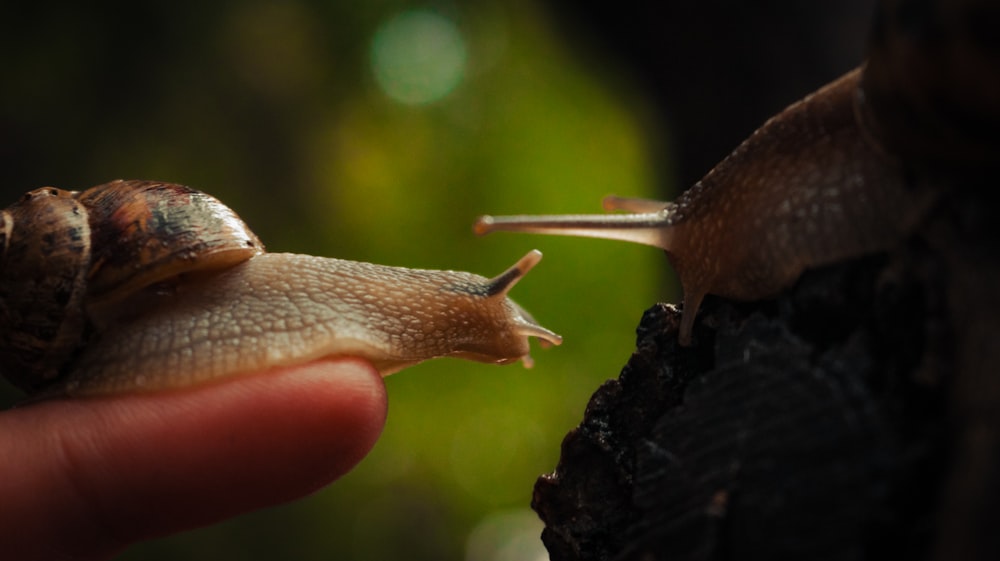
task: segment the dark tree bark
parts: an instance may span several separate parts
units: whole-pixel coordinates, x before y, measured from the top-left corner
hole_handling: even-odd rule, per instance
[[[579,426],[565,437],[559,466],[536,483],[533,505],[547,525],[542,537],[553,559],[1000,559],[1000,221],[996,220],[1000,153],[1000,10],[996,2],[885,0],[876,16],[864,84],[872,112],[864,117],[884,146],[904,160],[909,181],[930,187],[938,196],[924,220],[903,242],[886,252],[807,272],[794,287],[772,300],[742,305],[710,297],[702,309],[692,348],[677,345],[678,311],[661,303],[645,312],[637,332],[637,350],[618,378],[597,389]]]

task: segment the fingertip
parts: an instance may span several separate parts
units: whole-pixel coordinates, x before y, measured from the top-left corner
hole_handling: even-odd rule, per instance
[[[264,373],[241,390],[264,397],[274,403],[276,424],[286,415],[292,420],[281,437],[293,440],[324,440],[339,460],[332,475],[339,476],[363,458],[374,445],[381,433],[387,416],[387,396],[383,379],[369,362],[358,359],[323,359],[322,360],[272,373]],[[254,386],[258,383],[263,384],[262,389]]]
[[[119,549],[119,545],[212,523],[239,513],[291,500],[315,491],[352,469],[370,450],[380,435],[386,416],[387,402],[383,380],[368,362],[352,359],[335,359],[268,371],[213,385],[175,392],[43,403],[5,413],[0,446],[19,447],[21,463],[0,467],[1,476],[12,485],[0,487],[7,512],[18,512],[16,520],[6,520],[24,541],[21,551],[28,552],[34,544],[60,543],[66,552],[83,557]]]

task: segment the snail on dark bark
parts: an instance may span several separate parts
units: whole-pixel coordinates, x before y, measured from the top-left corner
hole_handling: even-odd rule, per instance
[[[617,239],[663,248],[678,275],[685,294],[679,341],[689,346],[697,310],[707,293],[747,302],[769,297],[792,285],[804,270],[889,248],[911,230],[926,205],[925,197],[914,197],[898,160],[885,152],[865,120],[867,104],[861,82],[864,67],[853,70],[775,115],[674,203],[612,197],[604,199],[607,210],[626,210],[631,214],[481,217],[475,225],[475,232],[512,231]]]
[[[544,328],[505,295],[542,258],[540,252],[532,251],[493,280],[464,272],[409,269],[295,254],[265,253],[263,245],[234,212],[213,197],[184,186],[160,182],[118,180],[77,193],[49,187],[33,190],[0,214],[3,255],[0,264],[0,372],[15,385],[35,395],[87,395],[176,388],[232,375],[337,355],[358,356],[371,360],[384,376],[432,357],[450,356],[501,364],[521,360],[530,365],[528,337],[559,345],[561,337]]]

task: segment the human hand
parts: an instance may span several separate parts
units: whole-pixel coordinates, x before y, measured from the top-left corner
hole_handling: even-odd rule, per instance
[[[189,390],[108,398],[46,401],[1,413],[0,422],[0,552],[12,559],[105,559],[132,543],[209,524],[244,512],[297,498],[316,490],[347,472],[368,453],[381,432],[386,414],[386,394],[381,378],[368,362],[352,359],[337,359],[280,369]]]

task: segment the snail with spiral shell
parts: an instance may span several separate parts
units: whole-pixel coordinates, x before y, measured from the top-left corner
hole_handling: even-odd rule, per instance
[[[49,187],[33,190],[0,214],[3,255],[0,265],[0,372],[15,385],[37,395],[87,395],[176,388],[232,375],[337,355],[357,356],[371,360],[384,376],[429,358],[451,356],[499,364],[528,359],[528,337],[559,345],[561,337],[542,327],[506,295],[510,288],[542,258],[535,250],[493,280],[465,272],[409,269],[295,254],[269,253],[233,211],[214,198],[184,186],[159,182],[118,180],[76,193]]]

